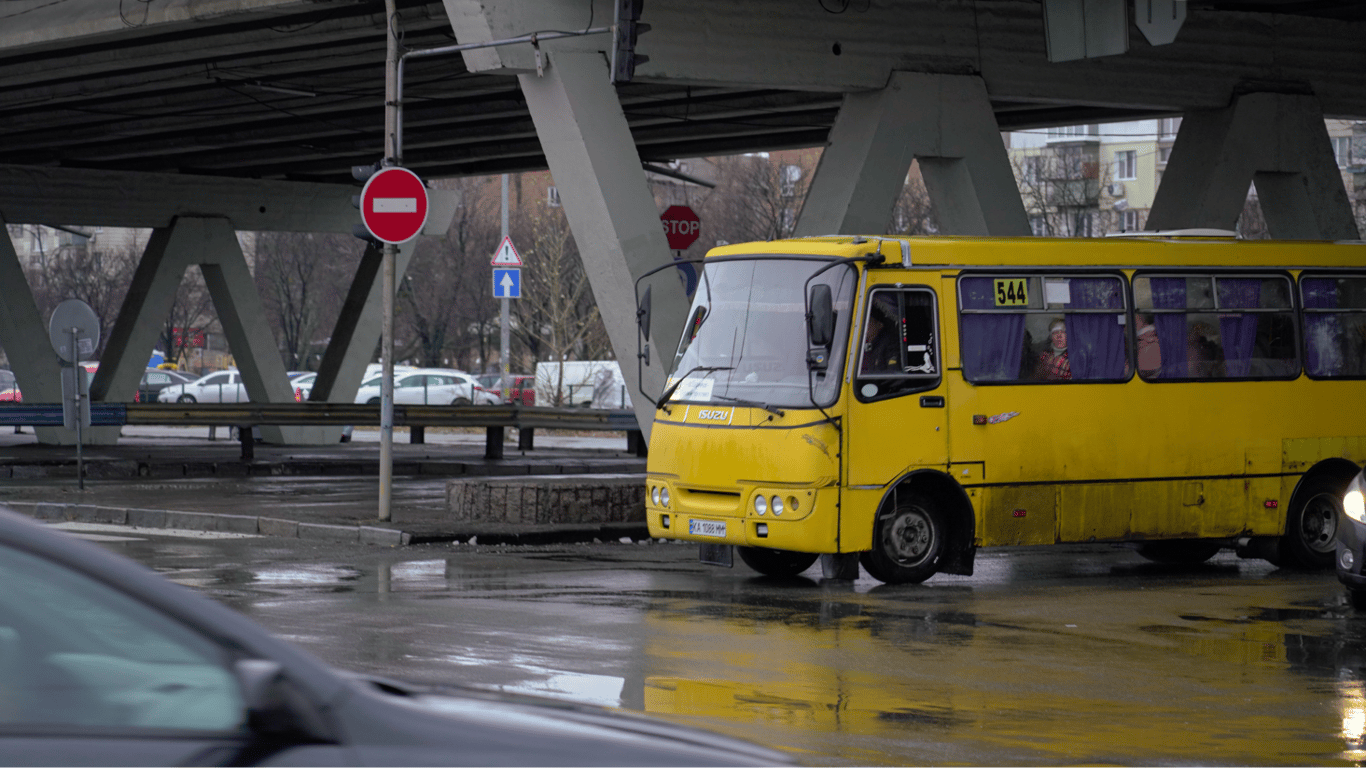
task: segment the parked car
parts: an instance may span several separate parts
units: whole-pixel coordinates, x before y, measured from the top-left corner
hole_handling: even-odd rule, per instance
[[[1338,578],[1345,586],[1352,603],[1356,608],[1366,610],[1366,469],[1350,481],[1342,500],[1342,518],[1336,530],[1336,567]]]
[[[175,402],[190,403],[225,403],[245,402],[249,399],[238,371],[236,369],[211,373],[191,382],[164,387],[158,394],[158,402],[169,403]]]
[[[192,376],[187,375],[178,371],[158,368],[147,368],[142,377],[135,395],[135,402],[141,402],[145,403],[158,402],[158,397],[161,390],[169,386],[187,384],[194,380]]]
[[[509,374],[510,385],[509,396],[506,402],[511,403],[517,403],[528,406],[535,405],[535,376],[528,374]],[[492,374],[484,374],[476,377],[482,388],[501,396],[501,372]]]
[[[362,765],[752,765],[790,763],[783,754],[735,740],[639,715],[583,705],[451,687],[433,688],[341,672],[282,640],[232,610],[112,552],[4,510],[0,514],[0,671],[0,760],[15,765],[183,765],[187,764]]]
[[[396,374],[394,382],[394,404],[415,405],[449,405],[494,404],[498,400],[494,394],[483,389],[473,377],[463,372],[446,369],[415,369],[408,372]],[[381,397],[382,373],[362,382],[354,401],[358,404],[379,404]]]
[[[7,402],[23,402],[23,397],[11,371],[3,371],[9,375],[9,385],[0,387],[0,403]],[[88,387],[98,369],[99,365],[98,361],[84,361],[78,364],[86,371],[86,386]]]

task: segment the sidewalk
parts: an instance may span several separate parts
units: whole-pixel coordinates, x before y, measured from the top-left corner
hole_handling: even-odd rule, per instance
[[[242,462],[239,445],[222,435],[211,442],[207,428],[128,427],[117,446],[86,446],[83,451],[86,474],[84,491],[77,487],[75,447],[39,446],[30,429],[24,435],[0,434],[0,505],[43,519],[229,532],[394,546],[438,542],[537,543],[648,538],[643,518],[640,523],[533,525],[455,522],[446,510],[447,479],[510,476],[639,477],[643,488],[645,461],[628,453],[623,435],[537,435],[535,451],[518,452],[513,435],[504,460],[483,459],[484,435],[427,431],[427,443],[414,445],[396,432],[390,521],[378,521],[378,432],[358,430],[352,442],[330,446],[256,446],[254,461]]]

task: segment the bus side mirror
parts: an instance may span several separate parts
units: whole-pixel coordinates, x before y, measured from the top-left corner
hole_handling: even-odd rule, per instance
[[[647,286],[638,306],[637,311],[637,323],[643,337],[648,341],[650,331],[651,315],[651,286]]]
[[[807,319],[807,328],[810,344],[815,347],[828,348],[833,340],[835,322],[831,289],[828,285],[819,284],[812,286],[809,305],[810,309]]]
[[[652,286],[647,286],[637,308],[637,324],[644,341],[643,349],[638,355],[647,367],[650,363],[649,348],[651,317],[651,306]]]

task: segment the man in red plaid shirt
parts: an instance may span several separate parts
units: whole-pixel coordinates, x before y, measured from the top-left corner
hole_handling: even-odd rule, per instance
[[[1046,380],[1070,380],[1072,376],[1068,359],[1065,322],[1061,319],[1056,319],[1050,325],[1050,340],[1052,348],[1040,354],[1037,370],[1037,377]]]

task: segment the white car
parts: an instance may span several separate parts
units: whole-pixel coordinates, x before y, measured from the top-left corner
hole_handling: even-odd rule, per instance
[[[238,370],[228,370],[209,374],[189,383],[167,386],[158,393],[158,402],[167,403],[225,403],[245,402],[249,399]]]
[[[467,373],[446,369],[416,369],[407,372],[397,373],[394,380],[394,403],[402,405],[446,405],[497,404],[497,395],[480,387],[475,379]],[[363,381],[353,402],[359,404],[376,404],[380,403],[382,374]]]

